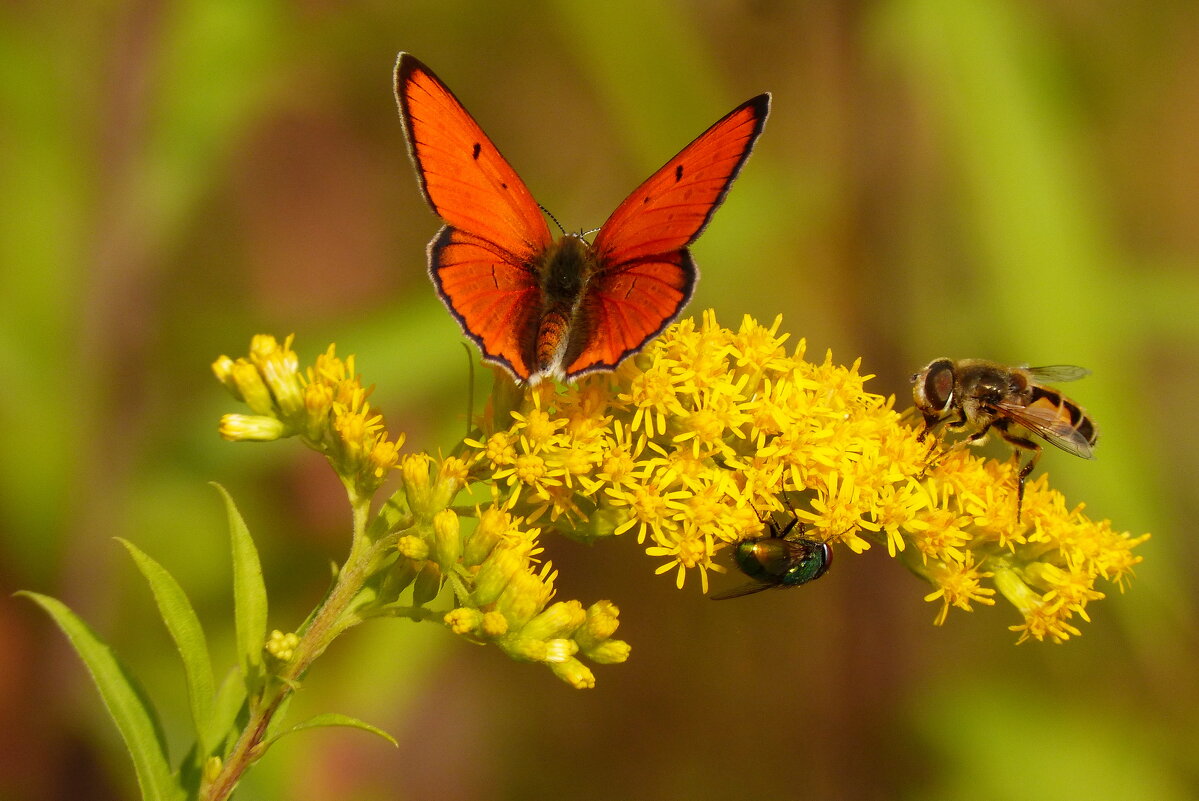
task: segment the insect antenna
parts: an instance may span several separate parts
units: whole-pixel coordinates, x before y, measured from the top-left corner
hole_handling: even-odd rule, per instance
[[[556,217],[544,206],[539,203],[538,206],[542,212],[546,215],[555,223],[564,236],[567,233],[564,227]]]

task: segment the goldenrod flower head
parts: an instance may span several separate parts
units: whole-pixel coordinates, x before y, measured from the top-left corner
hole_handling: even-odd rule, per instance
[[[468,608],[456,608],[447,613],[443,618],[443,622],[454,633],[460,635],[472,635],[479,630],[483,623],[484,613],[476,609]]]
[[[576,658],[571,658],[558,662],[551,662],[549,666],[553,673],[576,689],[590,689],[595,687],[595,678],[592,671]]]
[[[475,509],[477,523],[473,532],[467,540],[463,555],[463,564],[469,567],[480,565],[490,555],[501,538],[513,532],[514,520],[512,515],[503,509],[495,506],[491,506],[483,510]]]
[[[336,357],[333,345],[316,360],[316,365],[301,373],[297,354],[291,349],[293,335],[280,342],[270,335],[258,335],[252,338],[248,357],[233,359],[222,355],[213,364],[214,373],[236,398],[246,403],[255,415],[226,415],[221,421],[220,434],[230,440],[263,440],[298,435],[310,446],[326,455],[340,476],[362,497],[376,491],[397,461],[404,436],[391,440],[383,426],[382,417],[373,411],[366,399],[371,389],[363,388],[353,370],[353,356],[344,361]]]
[[[495,602],[506,588],[510,580],[529,564],[534,543],[531,538],[526,540],[518,540],[505,547],[496,547],[481,565],[475,576],[472,600],[474,606],[485,607]]]
[[[575,600],[553,603],[524,625],[520,632],[523,637],[546,640],[563,637],[572,633],[585,621],[586,615],[581,603]]]
[[[494,610],[488,612],[483,615],[482,622],[479,631],[483,636],[490,638],[498,638],[503,636],[508,632],[509,628],[507,619],[500,613]]]
[[[506,618],[512,630],[519,631],[536,615],[543,609],[554,593],[553,583],[557,575],[552,569],[552,564],[547,562],[540,572],[520,571],[514,573],[496,600],[495,608]]]
[[[303,394],[298,372],[298,357],[291,347],[294,335],[290,335],[281,346],[273,337],[266,335],[258,335],[252,338],[250,349],[250,360],[257,368],[284,417],[293,417],[303,407]]]

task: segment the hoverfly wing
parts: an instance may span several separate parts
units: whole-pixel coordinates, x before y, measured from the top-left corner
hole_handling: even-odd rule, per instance
[[[1072,423],[1068,412],[1060,406],[1052,406],[1043,402],[1027,406],[1005,403],[997,404],[1003,415],[1059,448],[1067,452],[1085,459],[1093,459],[1094,436],[1088,438]]]
[[[1081,379],[1091,374],[1090,369],[1074,365],[1049,365],[1045,366],[1031,367],[1026,368],[1035,380],[1043,383],[1067,382]]]

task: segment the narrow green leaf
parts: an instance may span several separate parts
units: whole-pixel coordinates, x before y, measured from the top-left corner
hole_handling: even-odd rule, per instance
[[[248,713],[246,688],[239,669],[230,668],[217,692],[214,707],[213,728],[222,738],[226,738],[244,724]]]
[[[267,596],[259,556],[248,529],[229,493],[220,484],[212,483],[224,500],[228,515],[232,552],[234,603],[237,648],[247,681],[253,684],[262,673],[262,653],[266,639],[267,615]]]
[[[217,733],[213,729],[213,716],[215,685],[206,639],[197,615],[180,585],[161,565],[130,542],[117,538],[125,546],[149,584],[161,615],[182,659],[198,746],[198,755],[201,760],[210,755],[216,744]]]
[[[398,747],[398,743],[393,736],[379,728],[352,717],[336,713],[325,713],[317,715],[294,726],[265,741],[261,748],[264,751],[280,739],[290,734],[309,729],[338,726],[357,728],[376,735],[390,742],[393,746]]]
[[[180,801],[186,796],[170,770],[164,736],[153,706],[140,687],[111,649],[86,623],[61,602],[51,597],[31,592],[19,592],[43,608],[66,635],[86,666],[110,715],[117,727],[131,755],[142,796],[146,801]]]

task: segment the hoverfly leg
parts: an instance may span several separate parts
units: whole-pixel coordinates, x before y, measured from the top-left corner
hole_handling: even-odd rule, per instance
[[[1022,507],[1026,480],[1033,470],[1038,462],[1043,449],[1037,442],[1031,439],[1012,434],[1005,426],[999,430],[1006,441],[1013,446],[1013,457],[1019,467],[1017,478],[1018,482],[1017,491],[1017,523],[1021,523],[1022,515]],[[1032,455],[1028,462],[1021,466],[1021,451],[1031,451]]]
[[[991,421],[984,425],[977,431],[969,435],[964,441],[971,445],[976,445],[980,446],[985,444],[986,440],[995,421]],[[1001,431],[1005,437],[1006,439],[1006,433]],[[964,420],[962,424],[964,427]]]
[[[1017,524],[1021,521],[1023,499],[1025,483],[1027,478],[1035,467],[1042,453],[1042,448],[1036,443],[1028,442],[1033,449],[1033,455],[1025,465],[1021,469],[1018,474]]]

